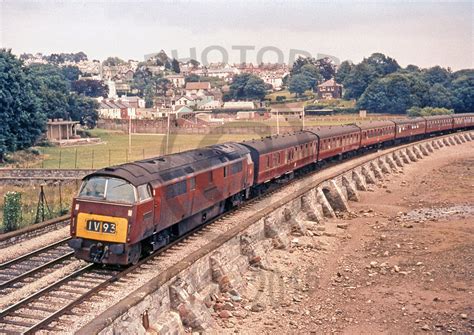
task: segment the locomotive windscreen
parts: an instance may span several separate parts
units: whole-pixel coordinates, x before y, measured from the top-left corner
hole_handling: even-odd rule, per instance
[[[132,204],[136,201],[136,196],[135,187],[123,180],[117,178],[97,177],[93,177],[84,181],[78,196],[80,198],[86,198],[104,201]]]

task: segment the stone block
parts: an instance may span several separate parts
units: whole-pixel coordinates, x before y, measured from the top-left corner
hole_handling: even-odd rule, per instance
[[[321,206],[323,211],[323,215],[326,217],[331,218],[335,218],[336,216],[334,211],[327,199],[321,188],[317,188],[317,200],[318,202]]]

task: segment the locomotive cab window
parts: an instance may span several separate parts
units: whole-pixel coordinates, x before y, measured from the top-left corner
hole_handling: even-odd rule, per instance
[[[139,201],[144,201],[148,200],[152,198],[150,189],[149,185],[145,184],[144,185],[140,185],[137,190],[138,192]]]
[[[84,182],[78,196],[81,198],[90,198],[98,200],[131,204],[136,201],[136,188],[124,180],[116,178],[96,177],[92,177]]]

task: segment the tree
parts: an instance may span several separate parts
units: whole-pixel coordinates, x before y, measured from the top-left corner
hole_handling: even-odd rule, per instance
[[[228,97],[235,99],[263,99],[265,95],[266,91],[265,85],[264,81],[260,78],[251,74],[245,73],[240,75],[235,76],[233,81],[231,85]]]
[[[61,69],[52,65],[34,64],[29,67],[32,80],[35,84],[36,90],[36,95],[39,100],[42,109],[48,118],[62,118],[66,120],[70,120],[78,121],[83,125],[93,128],[98,117],[97,112],[98,105],[90,99],[84,96],[80,96],[75,93],[71,93],[71,84],[66,79]]]
[[[343,82],[343,84],[345,89],[344,98],[349,99],[357,99],[363,94],[366,89],[370,84],[377,76],[373,68],[366,63],[361,63],[354,66]]]
[[[316,67],[318,68],[319,72],[325,80],[328,80],[334,77],[336,72],[336,68],[330,58],[326,57],[325,58],[319,59],[315,62]]]
[[[363,61],[373,68],[376,73],[380,76],[384,76],[397,71],[401,68],[400,67],[396,60],[381,53],[373,53],[372,55]]]
[[[307,76],[306,76],[302,74],[298,74],[291,76],[288,84],[290,93],[296,93],[297,96],[299,96],[305,92],[307,90],[311,88],[311,84]]]
[[[28,71],[16,57],[10,52],[12,50],[0,49],[0,107],[0,120],[0,162],[4,162],[6,153],[32,146],[40,137],[45,129],[46,125],[46,118],[44,114],[39,101],[34,92],[35,88]]]
[[[118,57],[108,57],[107,59],[103,61],[103,65],[106,66],[116,66],[120,65],[125,64],[125,61],[123,60]]]
[[[343,83],[351,71],[353,67],[353,64],[348,61],[343,61],[338,68],[336,73],[335,76],[336,81],[340,83]]]
[[[427,104],[432,107],[448,108],[448,109],[452,107],[453,97],[451,92],[446,87],[439,83],[435,83],[428,91]]]
[[[357,107],[359,108],[366,109],[372,112],[383,113],[402,114],[406,112],[410,107],[414,106],[414,100],[412,94],[411,85],[409,77],[401,74],[392,74],[390,75],[376,80],[372,83],[368,87],[357,102]]]
[[[189,63],[192,67],[196,68],[199,67],[200,63],[199,61],[198,63],[198,61],[194,59],[190,59],[188,62],[188,65]]]
[[[431,85],[433,85],[437,83],[440,84],[445,85],[449,83],[450,81],[451,74],[447,69],[441,68],[440,66],[436,66],[422,71],[424,80]]]
[[[80,122],[80,124],[89,128],[94,128],[96,125],[98,118],[99,118],[98,111],[99,106],[97,101],[78,95],[73,93],[69,95],[68,100],[68,111],[71,119]]]
[[[87,55],[85,53],[81,51],[82,52],[80,52],[73,54],[73,61],[77,63],[78,62],[83,61],[87,61],[88,59]]]
[[[474,70],[461,70],[454,74],[455,79],[451,83],[452,89],[453,101],[452,106],[457,113],[472,113],[474,110]]]
[[[314,89],[315,85],[323,80],[323,76],[320,73],[317,67],[317,66],[310,64],[306,64],[301,67],[300,72],[301,75],[305,76],[309,84],[309,89]]]
[[[67,81],[72,82],[78,80],[81,73],[81,72],[78,67],[74,66],[66,66],[61,68],[61,71]]]
[[[83,79],[72,82],[71,86],[72,90],[79,94],[81,94],[90,97],[107,97],[108,93],[108,88],[102,81],[89,79]]]
[[[329,58],[324,58],[317,60],[313,58],[309,57],[303,57],[299,56],[294,63],[290,72],[290,75],[300,74],[302,69],[306,65],[311,65],[315,66],[319,73],[326,80],[333,78],[335,74],[335,66]]]
[[[191,74],[186,77],[185,78],[185,82],[199,82],[201,78],[200,77],[199,75],[195,74]]]
[[[352,67],[349,73],[345,77],[342,83],[345,88],[345,92],[344,97],[347,99],[358,99],[372,82],[377,79],[388,75],[401,69],[396,60],[380,53],[373,53],[369,58],[364,58],[362,62]]]
[[[261,100],[265,97],[266,91],[266,86],[264,82],[261,78],[255,76],[251,76],[248,80],[247,83],[244,88],[244,94],[246,98],[246,99],[250,99]]]
[[[173,72],[174,72],[178,74],[180,73],[180,66],[179,62],[175,59],[173,57],[172,63],[171,61],[171,65]]]

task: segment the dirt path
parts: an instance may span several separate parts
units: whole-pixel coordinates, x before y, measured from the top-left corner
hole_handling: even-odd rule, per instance
[[[236,303],[230,317],[216,316],[222,332],[249,334],[298,333],[385,334],[403,334],[439,332],[444,333],[472,333],[474,329],[474,195],[474,144],[470,142],[461,146],[441,150],[417,163],[405,166],[403,174],[393,175],[372,192],[361,193],[361,203],[350,203],[352,212],[343,219],[331,220],[308,236],[294,237],[290,250],[272,250],[269,255],[269,269],[251,271],[245,274],[245,291],[242,302]]]

